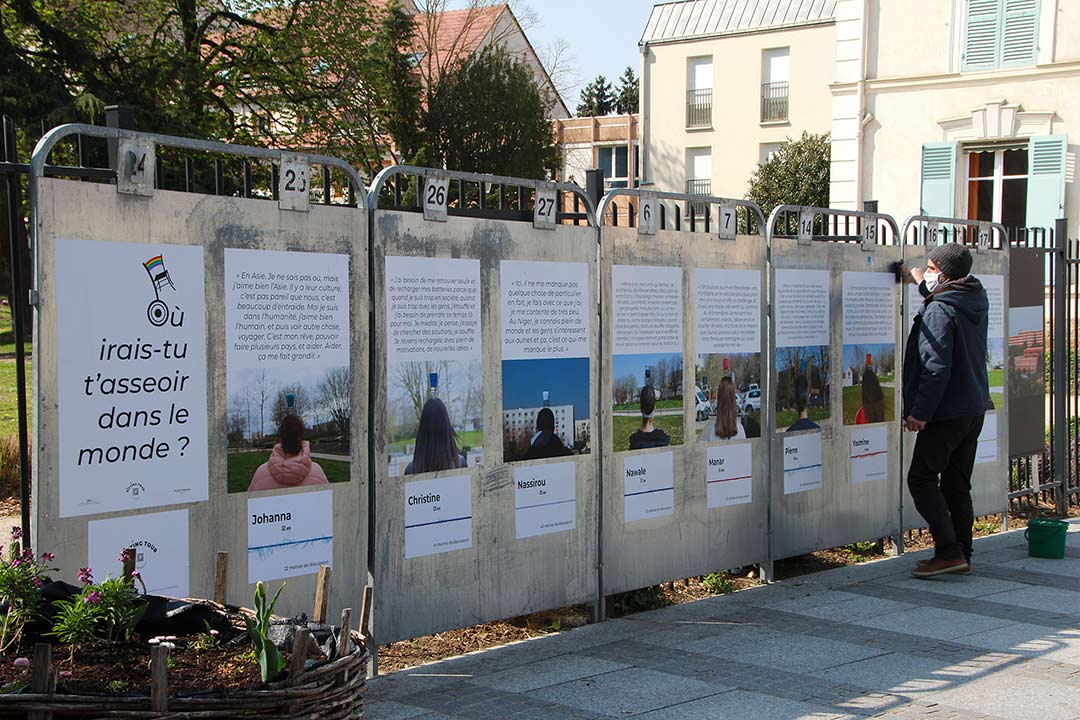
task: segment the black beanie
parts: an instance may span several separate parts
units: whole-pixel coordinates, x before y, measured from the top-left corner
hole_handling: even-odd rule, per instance
[[[933,261],[940,271],[949,278],[954,280],[964,278],[970,274],[973,261],[970,251],[964,245],[957,243],[948,243],[934,248],[929,255],[929,259]]]

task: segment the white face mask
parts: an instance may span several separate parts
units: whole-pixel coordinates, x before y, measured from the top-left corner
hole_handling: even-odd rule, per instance
[[[924,281],[929,292],[933,292],[940,284],[940,272],[926,272],[924,275]]]

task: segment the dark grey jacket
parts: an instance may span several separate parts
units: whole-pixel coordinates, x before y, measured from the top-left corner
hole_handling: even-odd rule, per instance
[[[924,284],[920,289],[926,297],[923,309],[916,317],[909,335],[903,361],[903,416],[926,421],[932,421],[983,415],[991,407],[987,371],[988,297],[980,282],[974,277],[970,276],[942,287],[927,295]]]

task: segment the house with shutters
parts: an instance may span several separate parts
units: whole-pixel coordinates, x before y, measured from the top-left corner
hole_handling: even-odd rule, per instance
[[[832,144],[830,194],[832,207],[856,209],[871,201],[899,218],[913,213],[1001,222],[1007,227],[1053,227],[1055,218],[1066,216],[1073,230],[1080,225],[1080,187],[1075,180],[1077,144],[1080,139],[1080,3],[1076,0],[926,0],[920,3],[891,0],[835,0],[835,74],[832,84]]]

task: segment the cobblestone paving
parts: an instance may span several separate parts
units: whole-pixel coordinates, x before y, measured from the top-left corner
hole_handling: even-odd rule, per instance
[[[1073,522],[1066,559],[1059,561],[1028,558],[1021,530],[977,541],[975,573],[929,581],[912,580],[909,572],[921,553],[838,570],[638,615],[375,678],[370,683],[364,716],[373,720],[588,720],[630,716],[655,720],[887,718],[901,720],[1080,720],[1080,522]]]

